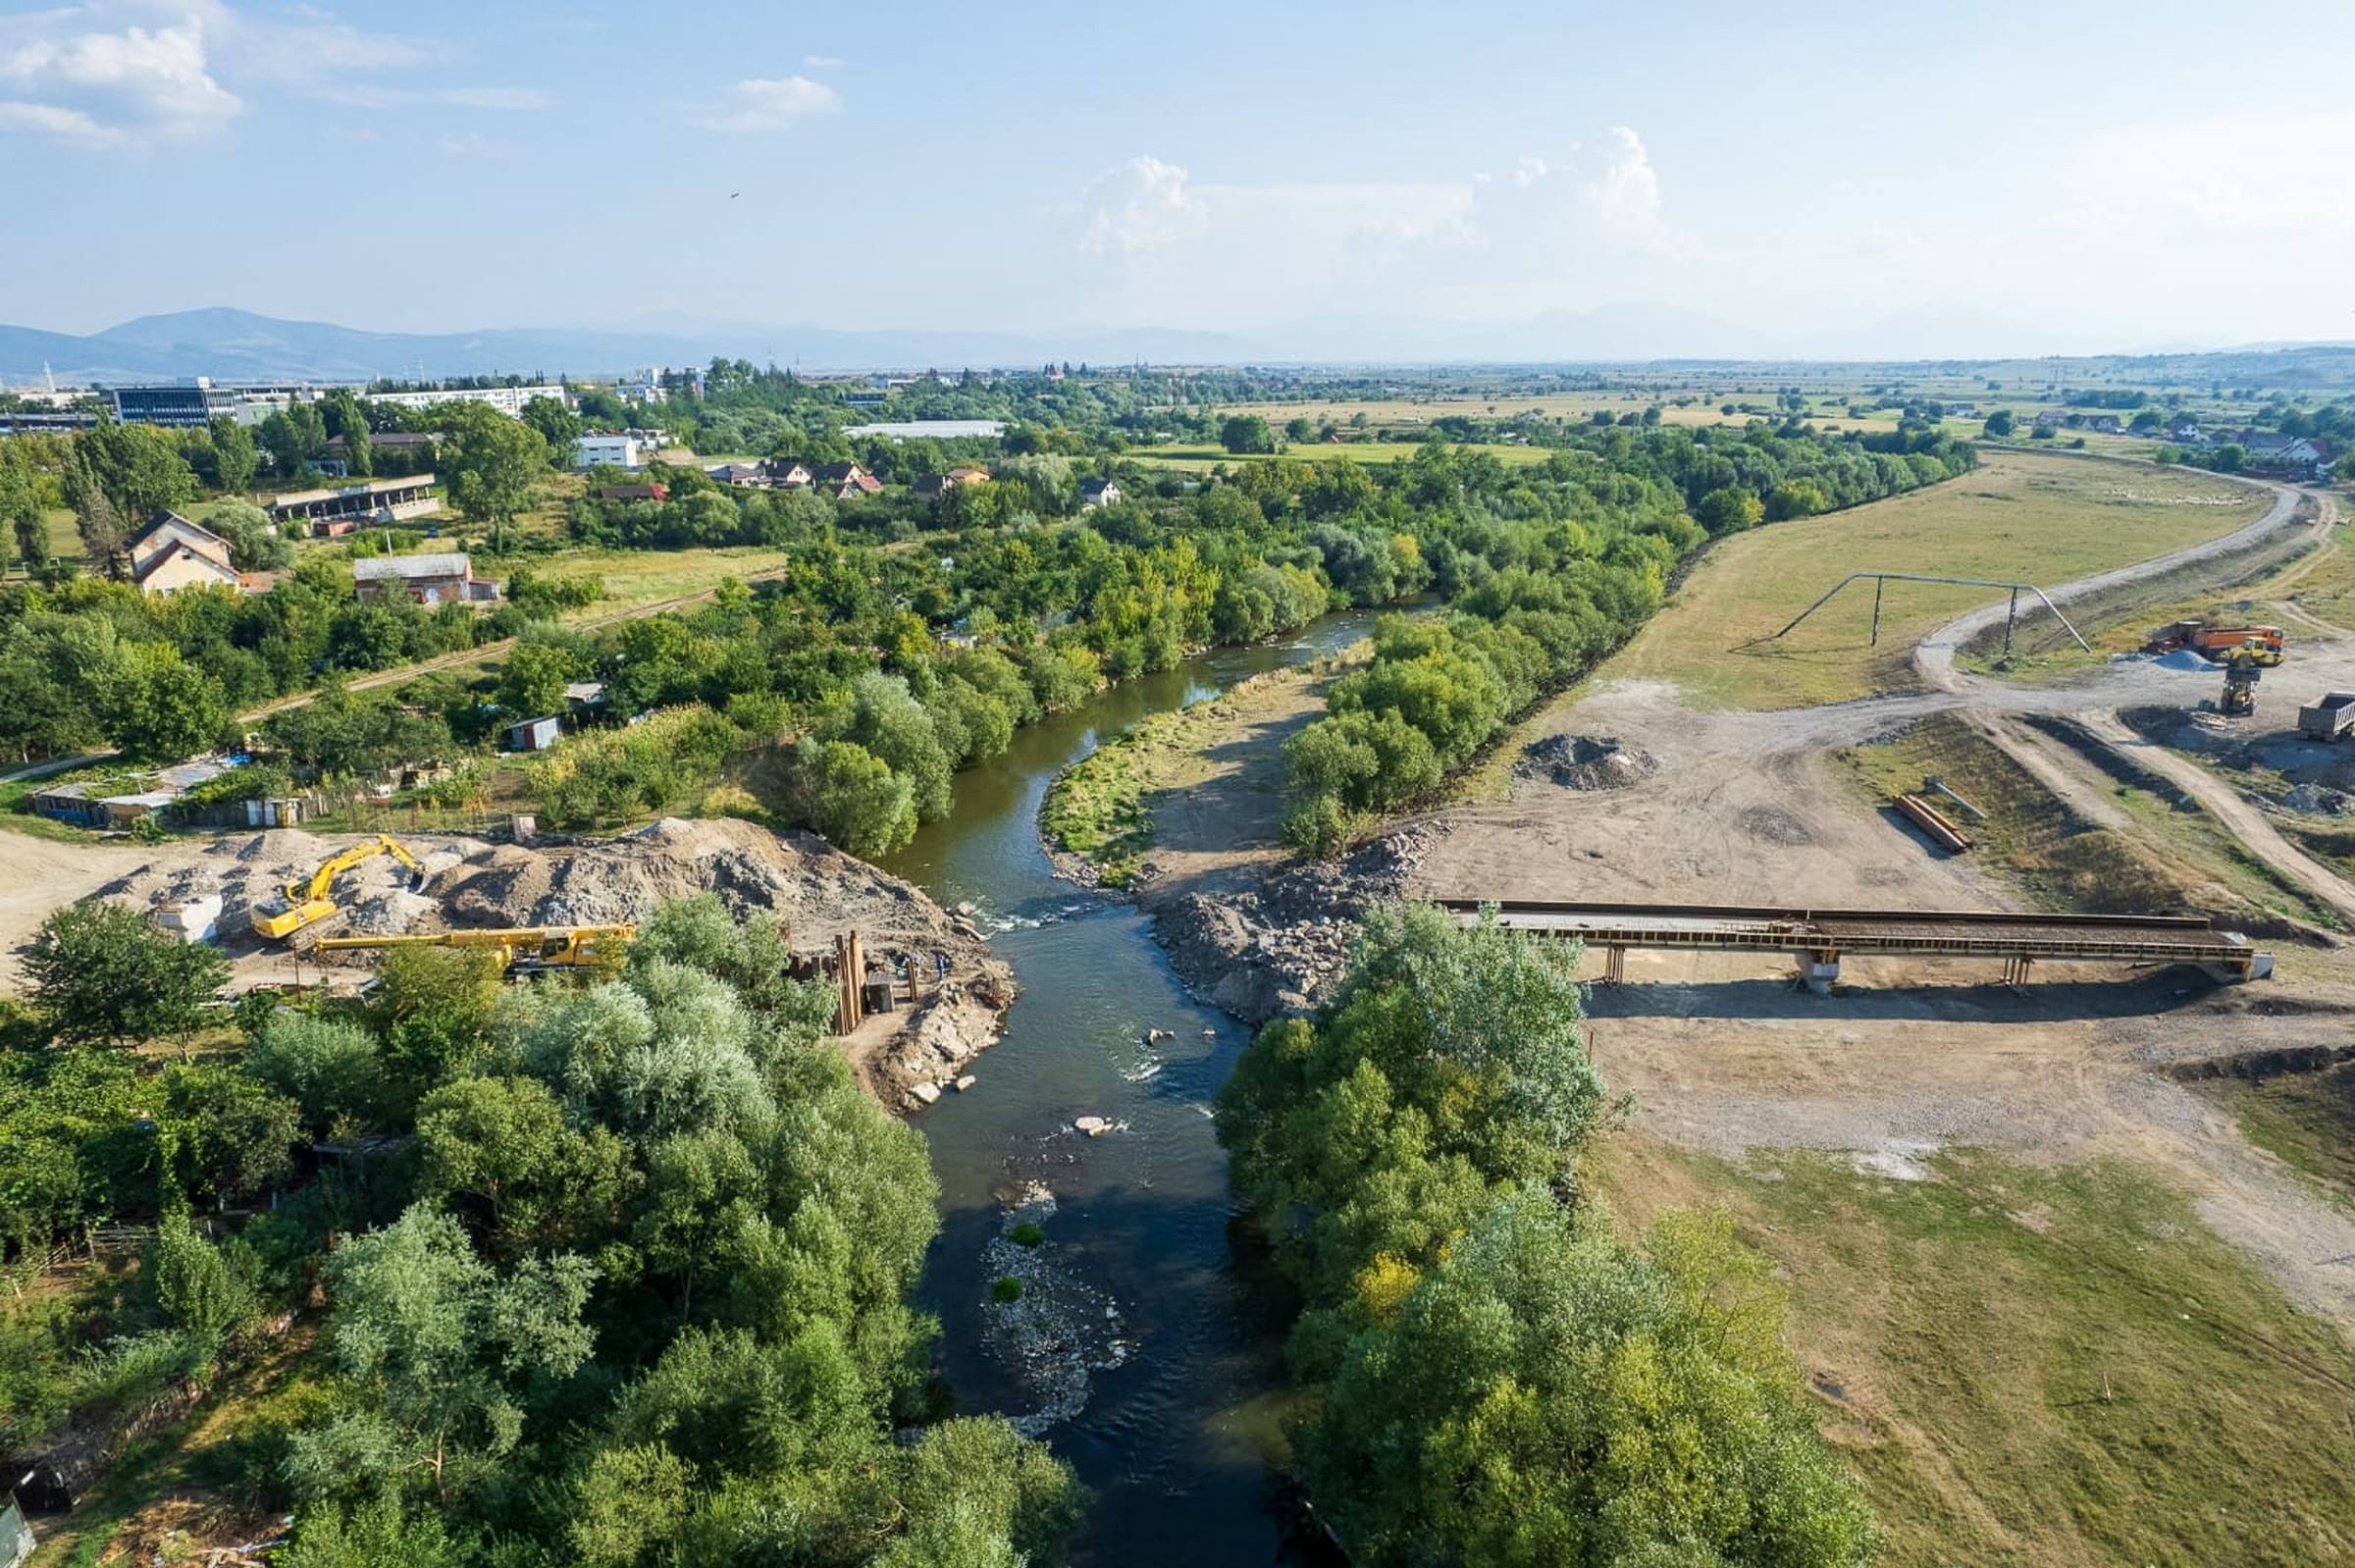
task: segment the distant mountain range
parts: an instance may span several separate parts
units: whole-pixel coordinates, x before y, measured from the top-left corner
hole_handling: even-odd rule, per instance
[[[222,380],[351,381],[495,374],[609,375],[646,366],[701,364],[718,354],[819,371],[1023,366],[1063,361],[1102,364],[1472,364],[1698,361],[1785,363],[1804,360],[1892,363],[1928,359],[1981,363],[2033,354],[2097,354],[2097,343],[2062,341],[2016,323],[1939,312],[1913,312],[1848,333],[1782,340],[1680,307],[1624,303],[1582,312],[1556,311],[1515,325],[1463,325],[1376,317],[1328,317],[1236,334],[1146,329],[1094,329],[1061,335],[936,331],[852,331],[651,316],[622,330],[517,328],[447,334],[374,333],[327,323],[283,320],[224,307],[142,317],[86,337],[0,325],[0,384],[22,387],[51,373],[63,384],[115,383],[206,375]],[[2246,375],[2239,363],[2293,347],[2269,343],[2261,348],[2144,355],[2142,363],[2218,359],[2217,375]],[[2355,385],[2355,352],[2342,345],[2305,345],[2329,361],[2300,378],[2317,386]]]

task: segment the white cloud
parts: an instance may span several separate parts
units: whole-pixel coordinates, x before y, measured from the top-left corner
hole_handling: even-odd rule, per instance
[[[242,113],[249,102],[236,88],[284,87],[310,97],[375,108],[414,105],[520,110],[546,106],[547,96],[531,89],[507,87],[407,88],[374,79],[377,74],[436,62],[445,51],[432,41],[365,30],[305,4],[271,13],[236,9],[221,0],[82,0],[0,21],[0,132],[16,131],[86,147],[137,147],[218,131]]]
[[[843,58],[821,54],[810,54],[805,57],[805,66],[811,69],[822,70],[839,69],[847,63]]]
[[[0,131],[19,131],[47,135],[62,141],[96,147],[112,146],[120,140],[121,132],[100,125],[83,112],[55,105],[0,100]]]
[[[1514,184],[1526,187],[1544,179],[1549,170],[1544,157],[1526,156],[1517,160],[1513,176]],[[1476,177],[1485,183],[1487,176]]]
[[[174,138],[215,131],[241,111],[241,101],[211,76],[203,17],[191,13],[164,26],[119,22],[120,16],[93,6],[36,13],[0,23],[0,91],[7,92],[10,111],[0,124],[89,146],[113,146],[137,137]]]
[[[1608,132],[1608,161],[1585,187],[1599,229],[1611,238],[1640,246],[1665,248],[1670,237],[1663,214],[1659,182],[1644,144],[1635,130],[1617,126]]]
[[[835,113],[841,106],[840,95],[829,86],[799,75],[778,78],[749,78],[738,81],[730,91],[729,109],[701,118],[699,123],[709,130],[745,133],[780,131],[801,120]]]
[[[1148,155],[1139,155],[1106,173],[1091,183],[1083,199],[1092,207],[1078,244],[1087,252],[1133,252],[1157,250],[1207,232],[1210,214],[1204,204],[1187,190],[1189,176],[1185,169]]]

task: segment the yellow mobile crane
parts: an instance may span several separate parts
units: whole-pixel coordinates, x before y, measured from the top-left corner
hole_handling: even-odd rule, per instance
[[[551,967],[576,967],[620,964],[638,928],[632,922],[602,925],[476,928],[399,935],[356,935],[324,938],[315,945],[320,952],[429,946],[495,949],[503,969],[522,974]]]
[[[340,852],[322,862],[308,877],[291,879],[282,888],[282,899],[272,904],[256,904],[251,911],[251,923],[256,934],[273,939],[282,939],[340,913],[330,896],[335,879],[344,871],[381,855],[391,855],[411,869],[414,883],[423,881],[422,863],[406,846],[391,836],[380,834]]]

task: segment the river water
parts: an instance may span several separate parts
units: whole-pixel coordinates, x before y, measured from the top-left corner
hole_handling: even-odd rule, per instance
[[[1042,1433],[1093,1492],[1074,1557],[1084,1564],[1296,1563],[1310,1560],[1287,1534],[1268,1452],[1282,1390],[1281,1293],[1237,1252],[1225,1157],[1215,1138],[1209,1110],[1249,1031],[1187,996],[1135,906],[1059,880],[1037,838],[1036,816],[1045,790],[1059,770],[1144,716],[1209,696],[1249,675],[1334,652],[1366,635],[1364,618],[1338,615],[1282,646],[1220,650],[1101,694],[1086,706],[1018,731],[1007,755],[958,776],[955,811],[883,864],[950,907],[968,902],[1020,985],[1001,1043],[975,1060],[976,1087],[916,1116],[942,1188],[942,1224],[920,1293],[944,1326],[938,1364],[959,1411],[1035,1416],[1040,1394],[992,1344],[990,1243],[1001,1234],[1007,1193],[1043,1179],[1058,1201],[1041,1257],[1113,1304],[1125,1363],[1089,1372],[1082,1408]],[[1118,1129],[1098,1138],[1071,1132],[1075,1117],[1106,1117]]]

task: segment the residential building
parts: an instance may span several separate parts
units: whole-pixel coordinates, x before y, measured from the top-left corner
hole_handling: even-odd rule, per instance
[[[440,499],[431,494],[437,475],[430,473],[373,481],[354,486],[290,493],[273,497],[268,506],[273,519],[282,523],[300,522],[316,535],[349,531],[318,527],[319,522],[389,523],[439,511]]]
[[[559,384],[536,384],[531,386],[442,389],[408,392],[363,392],[361,396],[370,401],[412,409],[419,409],[468,402],[481,403],[510,417],[519,416],[525,404],[536,398],[547,397],[569,407],[572,399],[566,389]]]
[[[759,467],[766,484],[772,488],[787,489],[808,489],[813,482],[812,470],[795,458],[772,458],[762,462]]]
[[[645,403],[657,403],[666,401],[667,393],[662,371],[656,368],[648,368],[619,379],[614,388],[616,395],[624,400]]]
[[[720,484],[748,488],[765,488],[770,484],[760,464],[726,463],[706,469],[710,477]]]
[[[1087,509],[1097,509],[1119,504],[1123,498],[1123,494],[1116,482],[1108,479],[1092,479],[1081,482],[1079,489],[1080,504]]]
[[[879,493],[884,488],[881,483],[855,461],[822,465],[812,475],[813,488],[840,500],[849,500]]]
[[[913,488],[914,495],[920,499],[937,499],[954,490],[974,484],[987,482],[991,476],[987,470],[971,466],[960,466],[940,475],[927,476],[918,480]]]
[[[668,487],[664,483],[645,483],[602,486],[596,493],[600,499],[625,501],[651,501],[658,503],[667,500]]]
[[[2310,478],[2318,476],[2329,459],[2323,445],[2314,439],[2249,430],[2241,433],[2239,443],[2246,451],[2248,469],[2296,478]]]
[[[239,592],[239,577],[232,563],[230,546],[222,537],[168,509],[160,513],[128,547],[131,581],[145,594],[166,596],[190,587],[219,587]]]
[[[405,599],[421,604],[435,605],[446,602],[488,602],[499,599],[498,583],[473,575],[469,556],[462,551],[361,559],[353,563],[355,598],[362,601]]]
[[[624,434],[598,433],[584,435],[577,439],[573,466],[583,469],[607,464],[631,470],[643,466],[646,456],[637,438]]]

